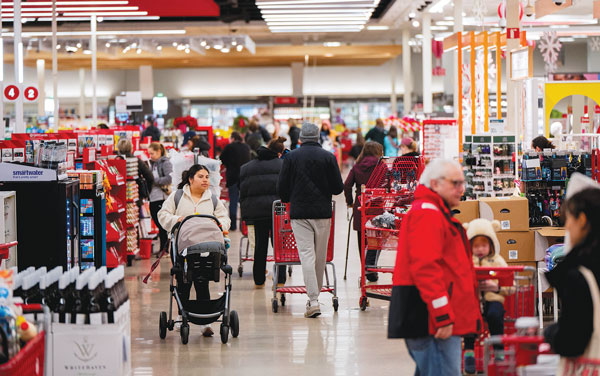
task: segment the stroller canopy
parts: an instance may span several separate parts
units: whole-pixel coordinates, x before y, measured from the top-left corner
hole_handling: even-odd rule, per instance
[[[180,254],[187,249],[187,253],[217,252],[221,252],[225,250],[225,244],[222,231],[213,219],[202,217],[194,217],[184,221],[178,231],[177,236],[176,252]]]

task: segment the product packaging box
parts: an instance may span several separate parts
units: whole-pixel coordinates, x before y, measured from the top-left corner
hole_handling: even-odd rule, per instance
[[[475,219],[479,218],[479,202],[476,200],[469,200],[467,201],[461,201],[457,207],[452,210],[454,217],[462,223],[467,223]]]
[[[534,235],[533,231],[505,231],[503,232],[498,232],[497,236],[500,243],[500,254],[506,262],[511,264],[514,263],[533,262],[535,261],[534,242]]]
[[[546,251],[551,245],[560,244],[564,243],[565,229],[561,227],[543,227],[539,228],[531,229],[535,234],[535,261],[545,261]]]
[[[529,231],[529,207],[528,200],[523,197],[510,196],[512,197],[483,198],[479,199],[479,210],[480,218],[484,218],[490,220],[498,220],[501,225],[501,231]]]

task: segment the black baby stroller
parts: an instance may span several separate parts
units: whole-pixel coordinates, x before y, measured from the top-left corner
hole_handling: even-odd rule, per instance
[[[174,298],[182,316],[180,333],[182,343],[187,345],[189,334],[189,323],[200,325],[207,325],[217,321],[221,321],[220,332],[222,343],[227,343],[230,329],[233,337],[237,337],[239,333],[239,320],[236,310],[230,310],[231,278],[233,270],[231,266],[227,264],[227,248],[220,223],[215,217],[204,215],[193,215],[187,217],[175,226],[171,232],[170,254],[172,263],[170,289],[169,316],[164,311],[160,313],[159,328],[160,339],[166,338],[167,329],[173,330],[176,322],[172,318],[172,304]],[[186,283],[199,282],[220,281],[221,269],[225,274],[225,292],[221,297],[215,300],[190,300],[184,305],[181,301],[178,283],[174,285],[173,276]]]

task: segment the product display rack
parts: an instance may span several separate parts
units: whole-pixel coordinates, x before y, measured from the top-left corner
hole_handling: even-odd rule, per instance
[[[126,217],[127,239],[126,245],[127,249],[127,264],[131,265],[133,259],[139,251],[138,240],[139,218],[139,208],[137,205],[139,198],[139,192],[136,180],[138,177],[138,168],[137,157],[134,157],[125,159],[126,163]]]
[[[465,196],[469,198],[477,199],[481,197],[496,197],[509,196],[514,193],[515,185],[515,163],[516,139],[514,135],[473,135],[471,136],[466,136],[463,145],[463,162],[466,180],[466,187]]]

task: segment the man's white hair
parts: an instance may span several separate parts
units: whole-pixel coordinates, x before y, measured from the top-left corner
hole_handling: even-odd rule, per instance
[[[420,178],[419,183],[424,185],[429,188],[431,188],[431,180],[439,179],[446,177],[449,169],[455,168],[462,171],[462,167],[457,161],[448,159],[436,158],[429,162],[422,173]]]

